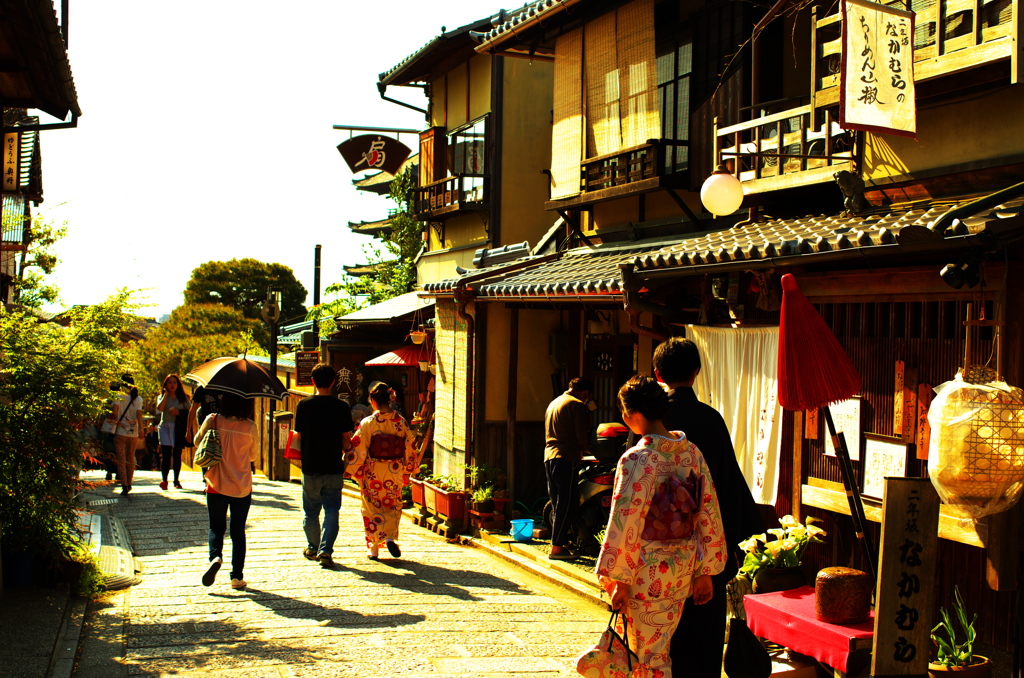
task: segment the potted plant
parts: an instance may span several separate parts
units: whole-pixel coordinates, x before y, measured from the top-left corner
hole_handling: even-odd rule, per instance
[[[755,535],[738,545],[747,553],[740,571],[753,582],[754,593],[761,593],[791,589],[804,585],[805,579],[800,568],[804,552],[811,543],[823,543],[824,530],[811,524],[820,520],[809,516],[806,520],[806,524],[802,524],[791,515],[786,515],[780,519],[781,528],[770,529],[764,534]],[[768,535],[775,538],[769,541]]]
[[[954,597],[953,616],[944,608],[940,609],[941,622],[932,629],[931,639],[937,645],[936,660],[928,665],[928,673],[931,678],[936,678],[954,672],[959,676],[974,678],[991,678],[991,662],[985,657],[974,654],[973,647],[976,636],[974,625],[977,620],[977,613],[968,621],[965,606],[958,587],[954,588]],[[963,632],[963,640],[959,641],[953,618],[954,616]]]
[[[473,510],[482,514],[489,514],[494,512],[493,487],[489,484],[485,484],[473,491],[471,497],[473,504]]]
[[[413,503],[421,507],[425,505],[424,490],[424,478],[429,475],[429,468],[427,464],[421,464],[417,473],[410,479],[411,499]]]
[[[425,502],[428,508],[439,516],[454,522],[463,520],[466,515],[466,506],[468,493],[462,490],[455,476],[432,476],[424,483],[425,497]]]

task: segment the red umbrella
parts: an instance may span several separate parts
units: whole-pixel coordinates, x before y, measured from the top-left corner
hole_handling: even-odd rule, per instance
[[[245,358],[221,357],[203,364],[188,373],[186,377],[213,391],[221,391],[235,394],[244,398],[252,398],[263,397],[282,400],[287,390],[277,377],[270,374],[260,365]]]
[[[799,288],[792,274],[784,274],[781,279],[783,294],[780,319],[778,366],[778,395],[780,404],[786,409],[795,410],[821,409],[835,447],[857,535],[864,548],[864,552],[872,574],[876,575],[874,552],[865,535],[866,518],[860,493],[853,470],[844,436],[841,432],[837,435],[828,405],[844,400],[860,391],[862,383],[861,377],[833,333]]]

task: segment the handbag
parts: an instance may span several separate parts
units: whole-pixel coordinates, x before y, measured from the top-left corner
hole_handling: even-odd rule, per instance
[[[214,427],[208,430],[196,449],[194,460],[195,464],[205,469],[209,469],[221,462],[222,458],[222,447],[218,429],[216,427],[216,418],[213,423]]]
[[[724,670],[728,678],[768,678],[772,673],[771,657],[760,641],[748,627],[743,619],[734,617],[729,619],[729,630],[724,659]]]
[[[285,459],[294,460],[301,460],[301,437],[299,433],[293,430],[289,430],[286,446],[284,454]]]
[[[640,664],[639,657],[629,648],[627,617],[617,610],[612,612],[607,628],[602,634],[597,644],[577,658],[576,669],[579,674],[588,678],[616,678],[631,676],[634,666]],[[616,630],[616,617],[621,617],[622,627],[621,636]]]

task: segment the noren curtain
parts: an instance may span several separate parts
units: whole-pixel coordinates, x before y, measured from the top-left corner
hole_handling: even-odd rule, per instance
[[[756,502],[762,504],[774,504],[776,499],[782,428],[782,410],[777,398],[778,328],[717,328],[687,325],[687,336],[697,344],[702,358],[702,368],[694,384],[697,397],[721,413],[731,433],[738,462]]]

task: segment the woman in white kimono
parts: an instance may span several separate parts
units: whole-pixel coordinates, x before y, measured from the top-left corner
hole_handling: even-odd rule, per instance
[[[414,442],[414,434],[403,417],[392,409],[391,402],[394,393],[385,383],[379,383],[370,390],[369,397],[375,412],[362,420],[351,441],[352,447],[346,458],[346,475],[356,479],[360,483],[362,497],[361,510],[369,559],[377,560],[380,545],[384,544],[393,557],[400,558],[401,552],[397,542],[402,507],[401,488],[409,483],[409,477],[418,467],[419,459]]]
[[[610,517],[596,567],[597,575],[611,598],[611,607],[622,611],[628,622],[630,646],[640,659],[632,678],[672,677],[672,669],[668,654],[669,642],[678,624],[685,600],[692,595],[696,604],[706,603],[712,597],[711,576],[723,570],[727,553],[717,496],[708,469],[700,451],[679,431],[668,431],[660,420],[669,407],[668,397],[659,383],[647,376],[634,376],[618,391],[623,420],[641,439],[618,460]]]

